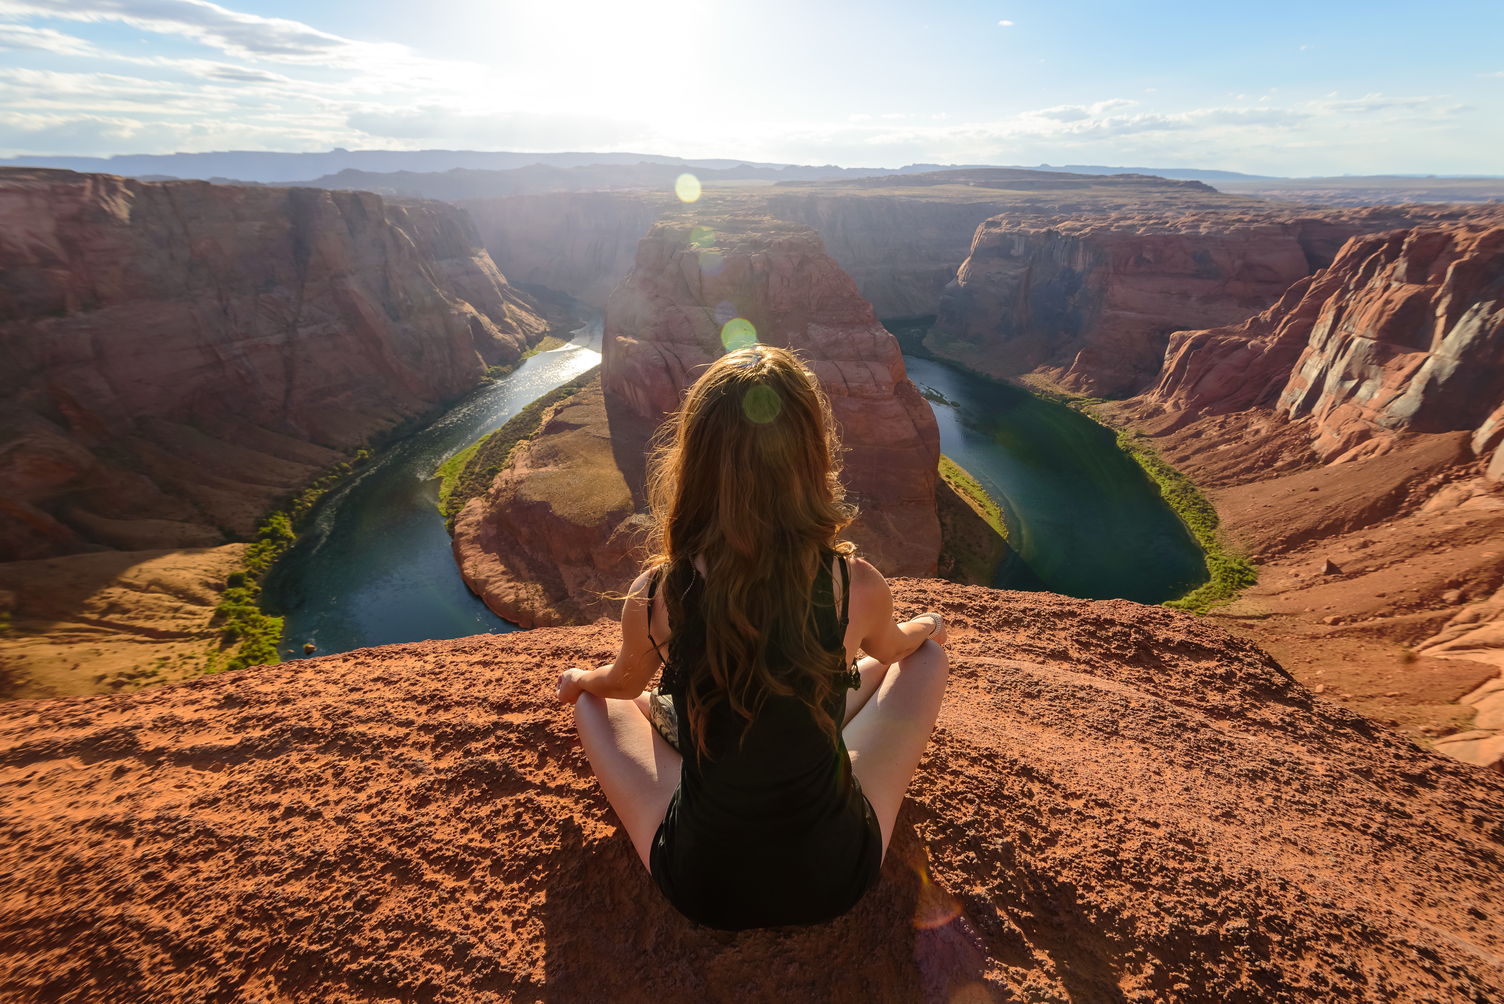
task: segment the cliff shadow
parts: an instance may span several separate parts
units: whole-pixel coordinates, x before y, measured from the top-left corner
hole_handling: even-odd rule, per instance
[[[0,698],[49,696],[55,692],[72,693],[74,681],[94,679],[103,671],[115,676],[125,670],[146,672],[159,657],[181,660],[185,648],[203,649],[217,637],[210,621],[220,596],[209,583],[221,583],[237,564],[219,547],[119,551],[104,550],[0,563],[0,670]]]
[[[636,413],[619,397],[608,392],[603,393],[611,446],[614,462],[631,491],[634,510],[645,513],[647,506],[645,487],[648,454],[653,436],[661,422],[644,418]]]

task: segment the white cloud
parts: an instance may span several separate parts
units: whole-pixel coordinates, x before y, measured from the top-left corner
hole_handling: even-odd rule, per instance
[[[85,40],[53,29],[23,24],[9,24],[0,24],[0,50],[44,52],[63,56],[97,56],[102,54],[101,50]]]
[[[518,39],[574,38],[565,75],[557,73],[557,53],[545,45],[516,45],[507,59],[484,63],[426,58],[405,45],[352,39],[294,20],[239,12],[206,0],[0,0],[0,31],[0,50],[23,54],[0,72],[0,154],[165,152],[219,149],[328,149],[332,146],[638,150],[700,156],[879,166],[909,163],[1087,163],[1160,166],[1218,166],[1273,174],[1415,169],[1443,156],[1458,164],[1482,164],[1503,137],[1489,116],[1450,97],[1371,94],[1301,98],[1289,93],[1176,102],[1172,85],[1143,88],[1139,102],[1119,97],[1027,108],[984,118],[949,105],[949,113],[837,113],[817,121],[760,121],[740,112],[738,85],[697,71],[679,55],[695,50],[703,4],[677,0],[647,21],[631,6],[605,7],[611,18],[580,39],[575,7],[483,4],[492,19],[466,26],[475,33]],[[106,42],[118,30],[56,30],[69,24],[125,24],[171,44]],[[624,46],[648,53],[627,73],[616,56]],[[1476,77],[1504,78],[1503,69]],[[1482,95],[1463,94],[1481,107]]]
[[[1419,147],[1426,162],[1446,156],[1463,165],[1476,156],[1477,133],[1447,125],[1469,110],[1446,98],[1369,95],[1351,99],[1334,97],[1274,104],[1205,106],[1176,110],[1149,110],[1121,98],[1035,109],[992,120],[933,122],[920,119],[904,125],[868,120],[829,127],[812,123],[767,123],[760,132],[778,139],[743,155],[768,160],[894,167],[909,162],[1018,164],[1071,163],[1158,167],[1218,167],[1255,173],[1305,175],[1388,170],[1417,170],[1412,138],[1423,133],[1430,139]],[[710,156],[711,150],[685,151]]]
[[[301,22],[237,12],[203,0],[0,0],[0,13],[18,16],[35,16],[86,22],[117,22],[155,33],[178,35],[241,58],[262,58],[288,62],[349,61],[362,44],[319,30]]]
[[[1062,122],[1074,122],[1099,117],[1108,112],[1133,106],[1138,103],[1128,99],[1109,99],[1088,105],[1068,105],[1054,106],[1026,113],[1026,117],[1037,117]]]

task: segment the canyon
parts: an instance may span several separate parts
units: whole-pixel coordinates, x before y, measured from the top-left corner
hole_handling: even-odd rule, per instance
[[[533,282],[599,307],[632,267],[638,242],[656,218],[681,212],[748,213],[812,227],[881,319],[935,314],[943,290],[966,255],[979,224],[1004,211],[1053,216],[1120,211],[1125,208],[1179,212],[1248,209],[1263,205],[1256,199],[1222,194],[1204,184],[1135,175],[1100,177],[1011,169],[973,169],[850,180],[706,187],[694,206],[684,206],[669,191],[619,191],[580,193],[544,193],[457,201],[474,218],[485,246],[508,276],[525,286]]]
[[[1227,539],[1262,565],[1261,583],[1216,616],[1269,646],[1311,685],[1330,689],[1366,712],[1479,763],[1504,763],[1493,728],[1467,729],[1469,716],[1493,723],[1496,665],[1493,621],[1504,576],[1498,545],[1504,411],[1499,353],[1497,207],[1437,205],[1325,210],[1243,204],[1183,187],[1180,209],[1166,209],[1124,180],[1114,209],[1064,190],[1018,198],[1032,180],[1008,174],[954,172],[967,179],[919,176],[783,186],[748,194],[706,192],[707,206],[751,199],[784,217],[813,220],[859,286],[898,313],[935,311],[923,349],[974,371],[1080,394],[1127,399],[1097,407],[1107,421],[1132,427],[1207,490],[1222,516]],[[953,214],[997,208],[976,199],[988,183],[1010,186],[1008,211],[981,220],[949,285],[927,281],[917,264],[957,254],[955,241],[924,239],[966,228]],[[882,271],[884,235],[918,233]],[[660,414],[678,382],[638,371],[631,380],[657,379]],[[909,216],[933,187],[929,231]],[[616,512],[635,512],[621,486]],[[1321,574],[1329,558],[1342,572]]]
[[[0,681],[17,700],[0,703],[0,865],[15,887],[0,918],[0,989],[31,998],[162,996],[581,998],[627,984],[646,997],[881,998],[1159,1001],[1370,998],[1449,1002],[1501,996],[1504,749],[1504,210],[1439,206],[1309,212],[1221,194],[1198,183],[978,171],[706,190],[692,207],[655,192],[550,193],[446,205],[349,192],[153,183],[32,169],[0,172],[1,542]],[[801,349],[826,388],[847,438],[846,480],[865,517],[851,533],[892,579],[900,616],[937,608],[951,625],[952,681],[876,889],[846,917],[812,930],[748,932],[731,941],[685,923],[657,896],[591,776],[551,685],[561,668],[609,661],[619,638],[610,618],[642,552],[646,444],[735,317],[767,342]],[[601,373],[547,402],[455,513],[452,547],[460,575],[492,610],[536,630],[378,647],[194,678],[224,585],[264,512],[359,444],[399,431],[521,357],[552,323],[539,304],[561,293],[605,311]],[[1259,564],[1259,582],[1203,618],[1145,605],[965,586],[936,580],[961,509],[937,471],[937,424],[880,317],[931,315],[922,349],[978,372],[1116,400],[1079,404],[1191,476],[1215,505],[1224,536]]]
[[[1157,380],[1171,332],[1233,324],[1275,303],[1293,283],[1330,263],[1343,243],[1354,235],[1406,226],[1424,220],[1462,219],[1470,209],[1416,207],[1331,211],[1315,216],[1299,210],[1229,208],[1142,213],[1131,206],[1116,212],[1067,215],[1010,211],[987,220],[978,228],[969,253],[940,299],[935,325],[925,344],[933,353],[998,378],[1041,372],[1070,391],[1090,396],[1123,397],[1146,389]]]
[[[694,214],[657,222],[640,243],[632,271],[606,302],[600,382],[551,407],[536,435],[518,447],[484,496],[470,499],[454,522],[454,550],[465,579],[498,615],[528,625],[579,622],[610,612],[637,571],[645,522],[644,457],[651,436],[701,369],[725,351],[723,329],[745,325],[745,338],[800,351],[829,397],[845,450],[844,481],[861,514],[849,531],[852,540],[893,574],[934,575],[940,550],[937,492],[938,435],[933,412],[907,378],[898,346],[811,229],[758,216]]]
[[[1480,764],[1504,766],[1504,688],[1496,679],[1504,665],[1504,629],[1497,591],[1504,585],[1504,498],[1501,492],[1498,415],[1504,403],[1504,214],[1481,213],[1468,222],[1424,225],[1350,239],[1330,266],[1294,284],[1275,306],[1236,325],[1172,334],[1163,374],[1152,391],[1108,410],[1143,431],[1168,459],[1209,489],[1228,530],[1260,564],[1260,583],[1215,615],[1238,625],[1309,684],[1330,689],[1366,713],[1438,738],[1438,747]]]
[[[16,650],[16,637],[0,638],[9,674],[48,676],[51,686],[73,687],[64,667],[125,635],[199,644],[214,633],[204,620],[190,639],[172,618],[127,626],[131,616],[97,616],[74,631],[57,610],[132,606],[101,599],[136,562],[94,558],[91,553],[137,554],[143,564],[176,552],[195,553],[216,572],[225,562],[216,549],[249,537],[268,510],[359,446],[466,393],[493,367],[514,363],[550,324],[495,268],[465,214],[440,203],[394,203],[366,193],[226,187],[199,182],[156,183],[35,169],[0,171],[0,385],[0,481],[0,572],[15,636],[49,632],[70,639],[48,653]],[[161,591],[196,595],[192,587],[161,586]]]
[[[0,987],[22,999],[255,996],[276,999],[588,999],[622,986],[644,999],[1129,1001],[1399,1000],[1445,1004],[1504,995],[1503,777],[1437,755],[1294,681],[1264,652],[1203,619],[1150,606],[896,579],[898,613],[939,609],[951,625],[951,678],[939,722],[898,820],[879,883],[850,913],[827,925],[722,935],[686,922],[658,894],[593,779],[552,684],[561,667],[607,661],[618,643],[613,623],[365,649],[114,696],[0,704],[0,857],[12,890],[0,919]]]
[[[174,617],[204,620],[232,537],[246,535],[272,502],[362,441],[471,387],[487,367],[513,361],[547,324],[534,300],[570,296],[612,314],[602,381],[549,408],[485,494],[456,516],[454,550],[465,580],[496,611],[525,625],[572,622],[610,613],[643,541],[642,449],[695,366],[714,355],[717,306],[793,298],[752,325],[830,353],[826,380],[857,445],[848,468],[855,496],[877,500],[857,541],[897,572],[930,575],[937,569],[940,512],[960,512],[935,478],[924,404],[900,389],[892,415],[865,422],[851,417],[906,383],[897,349],[876,318],[937,314],[921,348],[977,372],[1127,401],[1098,406],[1105,418],[1135,427],[1214,497],[1230,540],[1265,565],[1262,582],[1218,617],[1259,639],[1310,683],[1353,695],[1354,706],[1434,741],[1467,723],[1462,697],[1490,686],[1494,592],[1504,584],[1491,543],[1504,424],[1487,278],[1499,272],[1488,225],[1498,209],[1436,205],[1312,211],[1223,194],[1197,182],[990,169],[708,188],[694,205],[655,191],[555,192],[443,204],[385,200],[366,193],[142,183],[41,171],[10,172],[7,348],[28,344],[8,408],[8,557],[55,563],[85,549],[143,556],[136,574],[105,574],[121,562],[92,557],[89,574],[16,562],[0,566],[0,597],[25,629],[0,644],[36,668],[35,628],[48,622],[73,638],[46,672],[65,681],[83,661],[129,669],[156,645],[169,663],[189,651]],[[98,334],[104,324],[151,324],[165,333],[150,345]],[[897,459],[911,490],[861,483],[861,473]],[[142,595],[179,597],[158,621]],[[31,580],[74,583],[66,592],[43,597]],[[1368,560],[1396,582],[1368,580]],[[1343,573],[1314,575],[1330,559]]]

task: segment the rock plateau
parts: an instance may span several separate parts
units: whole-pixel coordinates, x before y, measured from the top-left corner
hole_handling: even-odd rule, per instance
[[[941,609],[954,626],[949,692],[875,888],[850,914],[824,926],[720,935],[685,922],[656,893],[579,754],[567,711],[551,697],[559,669],[609,659],[617,636],[611,624],[375,648],[110,697],[14,702],[0,708],[0,866],[9,878],[0,915],[0,990],[8,999],[531,1000],[995,1000],[1139,1002],[1395,1001],[1440,1004],[1494,1000],[1504,994],[1504,779],[1425,750],[1297,684],[1261,651],[1198,619],[1151,607],[897,580],[900,610]]]

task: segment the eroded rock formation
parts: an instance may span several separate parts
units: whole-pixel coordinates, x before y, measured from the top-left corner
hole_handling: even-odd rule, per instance
[[[1152,435],[1165,457],[1211,489],[1229,533],[1261,563],[1260,582],[1227,610],[1309,682],[1328,684],[1374,718],[1400,720],[1423,736],[1445,736],[1472,710],[1452,703],[1484,684],[1504,664],[1499,603],[1486,600],[1504,584],[1504,495],[1499,486],[1499,416],[1504,413],[1504,227],[1497,213],[1479,210],[1473,220],[1353,237],[1329,267],[1295,283],[1273,307],[1239,324],[1173,335],[1162,378],[1151,393],[1122,407],[1126,416]],[[1476,762],[1504,762],[1504,748],[1471,730],[1466,746]],[[1462,740],[1439,740],[1439,747],[1463,750]]]
[[[91,549],[203,546],[249,531],[272,502],[353,445],[464,392],[492,365],[514,361],[546,324],[493,266],[465,215],[439,203],[392,203],[366,193],[220,186],[197,182],[154,183],[61,171],[13,169],[0,172],[0,423],[0,558],[33,557]]]
[[[528,627],[579,623],[619,613],[621,599],[642,559],[644,449],[654,427],[616,404],[609,408],[598,379],[547,410],[537,434],[518,445],[487,493],[471,500],[458,514],[453,527],[453,551],[463,580],[498,615]]]
[[[939,445],[933,412],[906,377],[899,348],[813,232],[804,227],[759,217],[696,217],[660,222],[641,243],[633,271],[607,303],[600,389],[589,389],[556,406],[537,437],[519,447],[486,496],[470,501],[455,522],[454,550],[465,578],[497,613],[524,624],[568,623],[609,613],[634,575],[642,513],[643,455],[649,437],[704,365],[723,354],[722,325],[738,316],[749,322],[762,342],[799,349],[821,381],[843,432],[845,485],[863,514],[848,532],[866,554],[889,574],[933,575],[941,541],[935,498]]]
[[[1055,219],[1095,212],[1114,213],[1129,207],[1178,213],[1257,206],[1257,200],[1225,195],[1199,183],[1133,175],[1093,176],[1011,169],[969,169],[820,182],[783,182],[769,186],[711,186],[692,209],[710,216],[732,212],[760,214],[815,228],[829,253],[850,276],[881,319],[935,314],[942,291],[967,255],[979,223],[1003,211]],[[543,285],[599,307],[632,267],[638,241],[657,218],[685,209],[667,189],[655,191],[568,192],[466,200],[459,203],[475,217],[486,245],[500,267],[517,282]]]
[[[1355,234],[1405,225],[1419,216],[1457,216],[1452,210],[1353,210],[1310,218],[1283,211],[1220,208],[1187,212],[1145,212],[1132,209],[1088,215],[1003,214],[979,227],[969,255],[942,299],[935,327],[927,342],[937,353],[994,376],[1013,376],[1043,369],[1073,391],[1121,397],[1152,386],[1160,371],[1171,332],[1231,324],[1271,305],[1295,282],[1330,262],[1344,241]]]
[[[642,242],[632,274],[607,303],[601,381],[606,394],[616,396],[635,414],[654,425],[678,407],[680,396],[706,366],[725,352],[722,327],[736,319],[749,321],[758,341],[796,350],[805,358],[829,397],[844,449],[844,483],[863,513],[851,530],[852,537],[893,575],[932,575],[940,541],[934,499],[939,451],[937,426],[930,406],[907,378],[900,349],[810,228],[762,218],[719,217],[701,223],[683,218],[658,224]]]
[[[592,778],[552,686],[560,669],[610,659],[617,635],[611,624],[368,649],[112,697],[0,705],[0,859],[11,897],[0,915],[0,984],[18,999],[218,998],[364,999],[945,1000],[1200,1002],[1349,999],[1463,1003],[1504,996],[1503,778],[1432,753],[1293,682],[1266,654],[1200,620],[1151,607],[898,580],[899,612],[941,609],[952,625],[952,676],[937,728],[898,821],[879,884],[848,916],[819,927],[718,935],[685,922],[658,895]]]
[[[1323,460],[1342,460],[1384,451],[1402,433],[1469,432],[1478,454],[1494,453],[1504,432],[1504,226],[1423,227],[1353,238],[1329,267],[1291,287],[1274,307],[1236,326],[1174,334],[1161,380],[1149,397],[1188,415],[1268,407],[1294,419],[1307,419],[1315,454]]]

